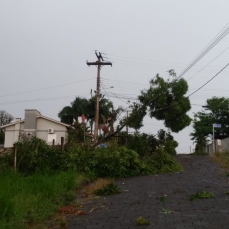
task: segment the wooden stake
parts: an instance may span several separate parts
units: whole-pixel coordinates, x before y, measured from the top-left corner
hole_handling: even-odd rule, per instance
[[[14,171],[16,174],[16,169],[17,155],[17,145],[14,145]]]
[[[52,145],[52,149],[54,149],[55,141],[53,138]]]
[[[61,137],[61,150],[64,151],[64,137]]]

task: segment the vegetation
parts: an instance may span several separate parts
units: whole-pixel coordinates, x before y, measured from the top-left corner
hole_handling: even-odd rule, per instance
[[[203,151],[199,150],[200,151],[196,151],[190,155],[206,155],[204,156],[208,155],[209,155],[209,154]]]
[[[121,193],[121,189],[116,185],[112,182],[111,182],[107,184],[106,185],[99,189],[97,189],[94,191],[94,195],[95,194],[99,196],[113,195]]]
[[[157,197],[155,198],[161,202],[167,202],[168,200],[166,196],[166,195],[159,197]]]
[[[136,219],[136,225],[139,226],[150,225],[149,221],[141,216],[140,217]]]
[[[217,162],[223,169],[225,169],[227,175],[229,172],[229,152],[216,152],[211,158],[212,160]]]
[[[156,149],[160,147],[164,149],[167,153],[171,155],[175,155],[176,154],[176,150],[175,149],[178,145],[178,144],[174,139],[170,132],[166,132],[162,129],[160,130],[159,130],[157,134],[157,138],[153,135],[142,133],[141,135],[139,132],[135,132],[134,135],[130,136],[129,135],[128,142],[126,145],[126,147],[137,152],[140,156],[147,156],[153,154],[156,150]],[[125,138],[125,137],[126,136],[122,137]]]
[[[215,128],[215,139],[221,139],[226,137],[229,136],[229,128],[228,130],[229,122],[229,100],[228,98],[220,97],[214,97],[206,101],[206,105],[207,109],[201,111],[194,114],[193,127],[194,131],[190,134],[192,140],[193,140],[197,143],[196,146],[196,151],[201,151],[206,144],[206,143],[212,140],[212,130],[213,124],[217,123],[221,124],[222,128]]]
[[[3,110],[0,110],[0,128],[3,125],[5,125],[11,122],[14,118],[12,115],[7,112]],[[5,133],[4,133],[3,129],[0,129],[0,144],[4,144]]]
[[[188,199],[190,201],[194,201],[198,199],[207,199],[214,198],[214,197],[213,193],[205,191],[200,191],[202,190],[198,191],[196,192],[198,193],[189,196]]]
[[[59,206],[66,204],[69,200],[69,196],[68,193],[74,191],[79,187],[84,178],[78,175],[74,172],[59,172],[51,174],[42,173],[44,174],[35,173],[29,176],[25,176],[21,174],[15,174],[9,170],[8,172],[0,175],[0,228],[9,229],[15,228],[16,229],[33,228],[34,224],[40,223],[53,216],[56,212]],[[76,197],[73,195],[71,200]]]

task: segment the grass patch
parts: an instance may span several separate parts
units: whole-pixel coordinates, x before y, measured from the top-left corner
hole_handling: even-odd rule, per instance
[[[214,198],[214,194],[210,192],[205,191],[201,191],[201,190],[199,191],[195,194],[189,196],[188,199],[190,201],[194,201],[198,199],[207,199]]]
[[[74,172],[61,172],[53,174],[38,174],[36,173],[30,176],[24,176],[20,174],[16,174],[9,172],[4,175],[0,175],[0,229],[11,229],[13,228],[18,229],[33,228],[34,225],[39,224],[52,217],[56,212],[59,206],[64,205],[74,198],[74,191],[79,187],[81,182],[84,178],[78,175]]]
[[[137,219],[136,220],[136,225],[139,226],[150,225],[149,221],[141,216]]]

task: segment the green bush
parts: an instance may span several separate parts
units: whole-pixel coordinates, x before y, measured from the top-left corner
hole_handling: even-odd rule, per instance
[[[166,151],[162,148],[158,148],[151,156],[144,157],[143,160],[146,163],[147,167],[153,167],[157,172],[158,173],[165,173],[181,171],[183,170],[183,168],[172,156],[165,152]]]

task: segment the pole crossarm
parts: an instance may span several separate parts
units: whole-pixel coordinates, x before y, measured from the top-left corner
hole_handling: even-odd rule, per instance
[[[97,62],[86,62],[86,63],[88,66],[93,65],[98,65],[99,66],[104,65],[108,65],[112,66],[112,63],[110,62],[99,62],[95,61]]]

